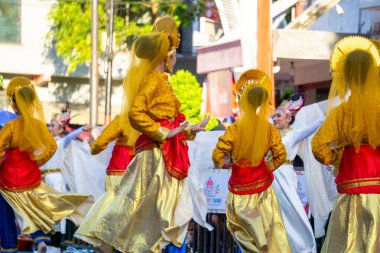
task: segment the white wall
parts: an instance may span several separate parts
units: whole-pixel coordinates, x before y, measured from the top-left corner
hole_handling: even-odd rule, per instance
[[[48,74],[53,73],[54,67],[45,61],[44,50],[45,36],[49,29],[47,21],[47,14],[54,1],[26,0],[21,0],[21,44],[8,44],[0,43],[0,72],[7,73],[20,73],[37,75],[40,74]]]
[[[360,34],[367,34],[371,28],[372,23],[380,20],[380,9],[373,9],[380,6],[380,0],[343,0],[338,4],[343,8],[344,12],[342,15],[338,15],[336,8],[333,8],[318,19],[309,29],[310,30],[329,31],[339,33]]]
[[[344,1],[344,0],[339,3],[344,10],[344,14],[338,15],[335,7],[331,9],[326,13],[319,18],[309,29],[310,30],[328,31],[332,32],[343,33],[358,33],[359,15],[359,7],[360,2],[357,0]]]

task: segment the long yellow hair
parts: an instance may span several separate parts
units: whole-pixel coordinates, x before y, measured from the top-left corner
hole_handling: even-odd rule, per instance
[[[367,143],[373,147],[380,147],[380,112],[379,107],[380,103],[379,52],[375,45],[368,40],[362,38],[365,47],[355,48],[345,53],[340,54],[345,51],[343,46],[339,52],[340,56],[336,57],[332,70],[332,84],[330,89],[327,114],[329,114],[337,105],[336,101],[338,96],[341,102],[348,102],[349,114],[349,124],[350,130],[347,136],[358,151],[361,143]]]
[[[236,164],[243,166],[255,166],[259,164],[266,154],[265,148],[268,142],[268,132],[269,124],[267,120],[269,116],[271,89],[271,79],[264,72],[254,69],[253,70],[249,70],[242,74],[237,83],[235,90],[240,97],[239,106],[241,113],[241,117],[237,125],[237,136],[236,145],[238,148],[233,151],[232,156]]]
[[[171,49],[172,45],[168,35],[160,32],[154,32],[148,35],[142,35],[133,43],[130,54],[130,58],[127,73],[123,83],[124,93],[121,117],[121,126],[123,129],[125,135],[128,136],[128,144],[133,146],[139,134],[139,132],[133,129],[130,124],[128,116],[129,111],[138,92],[140,85],[146,76],[168,57],[168,53]]]

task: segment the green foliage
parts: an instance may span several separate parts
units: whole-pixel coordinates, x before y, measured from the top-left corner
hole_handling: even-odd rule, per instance
[[[4,87],[4,79],[2,75],[0,75],[0,88],[3,89]]]
[[[219,121],[212,115],[210,115],[210,119],[207,126],[206,125],[206,130],[211,130],[218,126],[219,125]]]
[[[194,124],[199,122],[202,117],[200,112],[201,108],[202,98],[202,89],[195,76],[186,70],[179,70],[174,74],[170,76],[170,82],[172,86],[175,93],[181,102],[181,112],[185,114],[188,121]]]
[[[195,124],[199,122],[206,115],[201,115],[202,93],[202,89],[195,76],[190,72],[186,70],[179,70],[174,74],[170,76],[170,82],[176,95],[181,102],[181,112],[185,114],[187,119],[190,123]],[[211,117],[207,126],[206,125],[206,130],[210,130],[219,125],[218,120],[210,114],[206,114]]]
[[[68,72],[75,71],[77,65],[84,63],[90,59],[91,55],[91,6],[88,4],[83,4],[76,2],[68,2],[60,1],[52,7],[48,17],[52,24],[50,32],[48,34],[48,38],[51,39],[56,48],[58,56],[62,57],[68,64]],[[100,4],[99,9],[99,20],[102,24],[106,18],[104,10]],[[105,29],[101,26],[100,28],[100,32]],[[99,45],[98,51],[100,52],[101,45]]]
[[[77,66],[88,62],[91,57],[91,6],[89,1],[64,1],[60,0],[51,9],[49,15],[49,21],[52,23],[50,31],[47,36],[49,43],[56,48],[58,54],[68,65],[68,72],[72,72],[76,70]],[[191,3],[189,7],[186,3],[179,1],[172,2],[160,0],[125,0],[116,2],[114,22],[114,29],[117,47],[121,48],[128,44],[129,47],[131,43],[138,35],[151,31],[152,25],[157,17],[167,14],[172,15],[179,25],[188,25],[194,17],[199,15],[205,5],[203,0]],[[98,15],[99,38],[106,29],[107,20],[106,7],[106,0],[99,0]],[[101,56],[101,40],[99,40],[98,52]]]
[[[295,94],[295,93],[294,89],[286,88],[285,88],[281,96],[281,100],[286,100],[290,98],[291,96]]]

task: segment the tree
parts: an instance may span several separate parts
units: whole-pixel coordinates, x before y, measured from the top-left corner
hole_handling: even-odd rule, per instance
[[[204,115],[201,115],[202,93],[202,89],[195,76],[190,72],[186,70],[178,70],[175,74],[171,75],[170,80],[173,89],[176,95],[181,102],[181,112],[185,114],[188,121],[193,124],[197,123],[202,119]],[[212,116],[206,128],[207,130],[211,130],[213,128],[218,125],[218,121]]]
[[[4,79],[2,75],[0,75],[0,89],[3,89],[4,85]]]
[[[57,53],[68,65],[68,72],[74,72],[78,65],[89,62],[91,55],[91,6],[89,1],[64,1],[60,0],[51,9],[48,17],[51,23],[51,28],[49,33],[47,34],[48,44],[56,48]],[[193,2],[192,1],[170,0],[124,0],[120,1],[116,1],[116,8],[114,20],[114,29],[116,41],[117,51],[130,45],[133,40],[140,34],[151,31],[152,25],[157,17],[167,14],[172,15],[179,25],[185,26],[191,23],[191,20],[199,14],[203,10],[204,4],[204,0]],[[98,15],[99,18],[98,23],[100,37],[106,30],[106,24],[107,20],[106,11],[106,0],[99,0]],[[99,55],[101,55],[102,41],[99,40],[98,46]]]

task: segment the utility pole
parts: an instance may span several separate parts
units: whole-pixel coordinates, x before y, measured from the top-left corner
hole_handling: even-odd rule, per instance
[[[93,127],[97,125],[98,115],[98,81],[99,83],[98,76],[98,19],[98,0],[92,0],[91,13],[91,37],[92,41],[91,48],[91,57],[90,80],[90,123]]]
[[[271,1],[265,0],[258,0],[257,3],[257,48],[260,50],[257,50],[257,68],[267,73],[271,77],[272,81],[272,89],[271,100],[273,106],[275,103],[275,99],[274,95],[275,87],[274,83],[273,64],[272,27],[271,10]]]
[[[111,105],[112,83],[112,73],[113,51],[113,41],[114,19],[114,0],[108,0],[107,17],[107,45],[106,49],[107,55],[107,70],[105,84],[106,89],[105,106],[105,115],[104,124],[107,125],[111,120]]]

